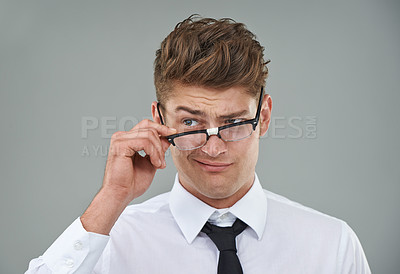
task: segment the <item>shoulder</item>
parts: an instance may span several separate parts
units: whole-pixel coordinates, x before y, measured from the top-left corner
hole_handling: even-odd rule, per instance
[[[151,225],[155,223],[160,222],[165,219],[171,219],[172,216],[169,207],[169,199],[170,191],[156,196],[150,199],[138,204],[133,204],[128,206],[123,212],[118,219],[113,228],[114,233],[120,230],[131,229],[138,226],[144,227],[147,225]]]
[[[302,246],[306,244],[316,247],[320,251],[327,249],[332,249],[338,254],[343,254],[352,250],[362,249],[356,235],[349,225],[344,221],[336,217],[323,213],[282,196],[266,190],[264,190],[267,200],[267,221],[266,230],[274,235],[278,235],[293,242],[298,242]]]
[[[267,220],[273,224],[289,227],[291,226],[299,232],[320,234],[331,235],[331,236],[336,235],[339,239],[344,231],[348,229],[347,223],[340,219],[326,214],[280,195],[264,189],[267,200]]]
[[[124,211],[121,216],[128,216],[133,214],[148,213],[154,213],[158,211],[169,204],[169,198],[170,192],[165,192],[167,193],[160,194],[149,199],[141,203],[129,205]]]
[[[305,256],[311,255],[325,265],[330,265],[332,257],[334,259],[333,264],[337,269],[337,273],[370,273],[369,266],[360,242],[358,238],[350,226],[344,221],[306,206],[282,196],[266,190],[264,190],[267,200],[267,219],[265,235],[268,241],[274,243],[278,246],[287,246],[294,250],[299,250],[305,254]],[[303,249],[307,246],[307,250]]]

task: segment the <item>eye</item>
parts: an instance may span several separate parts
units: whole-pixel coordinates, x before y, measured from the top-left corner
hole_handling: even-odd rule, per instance
[[[183,119],[183,123],[185,126],[194,127],[192,126],[197,126],[198,124],[199,123],[195,120],[191,119],[185,119],[184,121]]]
[[[226,120],[226,123],[229,124],[237,123],[243,121],[244,119],[239,118],[236,118],[232,119]]]

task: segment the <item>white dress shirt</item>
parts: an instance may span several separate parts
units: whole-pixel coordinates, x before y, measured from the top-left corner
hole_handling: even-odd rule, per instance
[[[249,225],[236,239],[238,254],[244,274],[279,273],[311,274],[338,273],[371,273],[364,252],[356,235],[345,222],[309,208],[266,190],[263,190],[257,176],[252,187],[245,196],[229,209],[216,209],[204,203],[185,190],[179,182],[177,175],[171,192],[159,195],[141,204],[128,206],[115,224],[109,236],[86,232],[78,217],[41,257],[32,260],[26,273],[102,273],[122,274],[129,273],[154,274],[161,273],[208,274],[217,272],[219,251],[215,245],[201,229],[207,221],[220,226],[231,226],[237,217]]]

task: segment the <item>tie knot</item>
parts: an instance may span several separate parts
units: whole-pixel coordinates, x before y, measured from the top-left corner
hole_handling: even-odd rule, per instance
[[[223,251],[232,251],[237,253],[235,240],[236,236],[240,234],[247,226],[244,222],[239,219],[237,219],[234,224],[230,227],[219,227],[208,222],[205,225],[202,230],[202,232],[206,233],[210,239],[214,242],[220,252]]]

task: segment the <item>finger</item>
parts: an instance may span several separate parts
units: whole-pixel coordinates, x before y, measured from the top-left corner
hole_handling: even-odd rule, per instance
[[[165,154],[167,150],[171,144],[170,143],[165,137],[159,136],[157,131],[153,128],[149,128],[149,130],[151,130],[160,142],[161,151],[160,152],[161,155],[160,156],[163,162],[163,168],[166,167]]]
[[[158,136],[159,141],[160,139],[161,149],[162,154],[163,156],[168,149],[171,144],[168,140],[168,139],[163,136],[159,136],[157,131],[156,130],[151,128],[150,130],[152,130],[155,136]]]
[[[143,140],[144,144],[144,152],[148,155],[150,156],[151,161],[154,165],[155,167],[162,168],[162,167],[165,163],[165,155],[163,151],[162,150],[162,146],[160,138],[158,135],[158,133],[150,130],[140,132],[138,137],[136,138],[140,138]]]
[[[159,154],[159,157],[161,161],[161,167],[159,168],[163,168],[166,166],[165,157],[165,152],[163,149],[162,140],[158,133],[155,129],[151,128],[149,129],[149,133],[153,142],[154,143]]]
[[[143,148],[144,152],[148,155],[153,166],[157,168],[162,168],[164,163],[160,156],[159,152],[155,147],[153,143],[150,139],[146,138],[147,139],[143,139]]]
[[[134,127],[130,130],[133,131],[140,129],[153,128],[157,131],[159,135],[164,136],[175,134],[177,131],[176,129],[168,127],[152,121],[145,119],[140,122]]]
[[[166,149],[164,149],[164,145],[162,144],[161,139],[156,130],[152,128],[148,128],[146,129],[142,129],[132,132],[128,132],[123,135],[120,135],[120,139],[129,140],[140,139],[144,139],[149,138],[152,142],[154,146],[153,150],[154,149],[158,150],[160,160],[164,163],[165,163],[165,153]]]
[[[162,138],[160,139],[161,141],[162,149],[164,153],[166,152],[171,145],[171,144],[166,138]]]
[[[134,134],[134,137],[131,137],[126,134],[114,138],[110,147],[110,153],[116,156],[129,157],[133,156],[142,150],[150,157],[151,162],[155,167],[160,168],[163,166],[164,157],[164,153],[162,151],[161,141],[159,136],[148,130]]]

